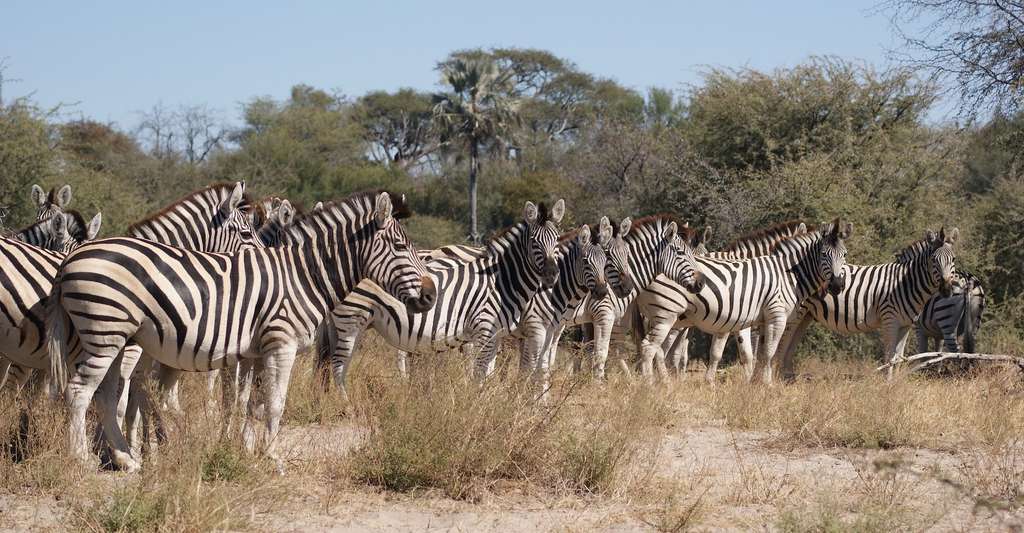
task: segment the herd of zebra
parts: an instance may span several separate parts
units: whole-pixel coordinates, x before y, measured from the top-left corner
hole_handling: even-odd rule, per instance
[[[93,399],[111,462],[120,469],[136,470],[145,441],[138,428],[165,409],[178,410],[177,381],[182,372],[209,372],[211,389],[221,369],[225,408],[242,412],[245,445],[255,449],[257,411],[266,425],[265,452],[272,457],[296,354],[315,347],[319,365],[329,366],[341,394],[345,394],[345,375],[360,335],[370,327],[399,352],[399,368],[405,373],[405,353],[462,349],[480,380],[492,373],[500,340],[510,336],[519,342],[521,368],[536,378],[543,396],[564,329],[581,324],[590,341],[592,372],[604,378],[610,346],[631,333],[637,346],[637,366],[646,377],[686,368],[690,327],[712,335],[707,377],[712,383],[728,337],[735,336],[748,380],[771,383],[776,352],[784,375],[793,374],[792,354],[811,321],[841,333],[881,331],[887,361],[901,359],[910,328],[916,323],[921,350],[935,337],[948,352],[972,349],[985,301],[979,279],[954,267],[954,247],[959,231],[931,231],[896,254],[894,262],[866,267],[846,263],[846,244],[853,226],[838,219],[816,227],[803,222],[785,222],[735,240],[722,251],[706,250],[710,228],[700,232],[666,214],[581,226],[563,234],[559,228],[567,207],[562,199],[550,206],[526,202],[522,218],[482,247],[455,245],[417,252],[400,221],[411,215],[403,195],[380,191],[361,193],[300,213],[287,199],[252,200],[242,183],[228,183],[202,188],[128,228],[127,236],[99,239],[100,214],[89,222],[68,207],[72,196],[68,185],[48,192],[34,185],[31,198],[38,207],[37,223],[0,239],[0,380],[42,402],[45,390],[67,402],[71,449],[80,460],[90,460],[85,418]],[[157,379],[160,398],[150,398],[145,382]],[[255,382],[263,388],[262,398],[250,393]]]

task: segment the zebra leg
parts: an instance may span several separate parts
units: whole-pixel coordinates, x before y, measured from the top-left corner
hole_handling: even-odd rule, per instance
[[[664,353],[668,368],[678,373],[678,358],[673,349],[681,331],[672,327],[666,335],[661,347],[662,352]]]
[[[594,316],[591,324],[593,340],[593,358],[592,362],[594,375],[599,379],[604,379],[606,375],[606,367],[610,346],[612,332],[615,320],[611,313],[599,313]]]
[[[666,352],[666,358],[671,362],[671,366],[679,376],[685,378],[688,366],[688,356],[689,340],[691,329],[688,327],[684,328],[674,328],[666,340],[663,348]]]
[[[659,373],[662,379],[667,379],[668,375],[665,364],[664,351],[661,349],[662,343],[674,324],[674,320],[660,320],[652,319],[648,331],[641,342],[642,374],[649,379],[653,378],[653,367],[652,363],[656,361]]]
[[[917,353],[923,353],[929,351],[929,338],[922,325],[919,322],[916,326]]]
[[[904,346],[907,332],[905,328],[899,324],[898,320],[891,316],[887,316],[882,319],[881,333],[885,350],[884,359],[889,365],[886,372],[887,379],[892,379],[894,372],[894,368],[902,356],[901,339]]]
[[[180,415],[182,411],[179,400],[179,382],[182,371],[164,365],[160,365],[157,372],[160,390],[160,408],[166,411],[168,410]]]
[[[749,382],[752,378],[754,372],[755,366],[754,349],[752,337],[753,333],[751,328],[746,328],[736,333],[737,350],[740,360],[743,365],[746,379]]]
[[[294,345],[288,344],[277,349],[269,356],[265,358],[263,372],[263,383],[265,406],[265,419],[267,434],[267,442],[264,452],[269,457],[275,461],[279,473],[284,474],[284,464],[276,453],[276,439],[278,435],[287,395],[287,390],[296,354],[296,349]]]
[[[794,356],[799,343],[813,319],[811,315],[801,308],[793,318],[788,321],[777,351],[780,355],[780,373],[787,382],[795,379],[796,375]],[[755,376],[757,372],[757,365],[764,364],[759,357],[755,365]],[[759,350],[754,348],[753,353],[759,354]]]
[[[724,349],[729,337],[729,333],[716,333],[712,335],[712,340],[709,352],[709,359],[705,375],[705,381],[713,386],[716,382],[717,368],[722,357]]]
[[[66,402],[69,413],[69,447],[72,454],[82,463],[90,463],[94,461],[88,446],[86,416],[89,405],[108,372],[120,353],[120,346],[104,346],[101,353],[92,353],[88,351],[88,345],[83,342],[83,350],[78,362],[73,365],[73,372],[66,389]],[[130,462],[125,466],[131,466]]]
[[[399,374],[403,379],[408,379],[409,376],[408,371],[408,352],[403,350],[397,350],[396,355],[396,361]],[[347,372],[347,364],[342,374],[342,379]]]
[[[120,469],[132,472],[141,467],[138,461],[132,457],[131,450],[118,424],[117,416],[119,399],[118,388],[121,377],[119,372],[108,371],[101,380],[96,393],[96,405],[99,413],[104,436],[110,451],[110,456],[114,465]],[[115,359],[115,363],[120,369],[120,361]]]
[[[787,327],[786,315],[766,316],[763,321],[761,329],[761,338],[759,342],[759,352],[758,363],[761,367],[760,377],[756,371],[751,382],[758,382],[768,385],[772,384],[773,378],[773,359],[781,340],[785,335]]]

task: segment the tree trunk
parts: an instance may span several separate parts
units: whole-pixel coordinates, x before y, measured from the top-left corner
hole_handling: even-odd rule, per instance
[[[474,139],[470,144],[469,194],[470,222],[470,238],[473,244],[479,245],[481,241],[478,231],[477,196],[478,154],[478,144]]]

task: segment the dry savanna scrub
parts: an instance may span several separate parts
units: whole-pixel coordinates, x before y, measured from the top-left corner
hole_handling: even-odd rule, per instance
[[[706,385],[697,373],[653,383],[614,372],[603,382],[569,371],[561,361],[544,401],[529,376],[519,374],[511,344],[502,349],[498,371],[481,385],[469,377],[467,362],[457,353],[413,357],[408,379],[396,373],[393,350],[369,332],[361,343],[349,377],[349,402],[344,402],[332,386],[325,390],[310,356],[301,356],[293,375],[279,448],[288,470],[279,476],[272,461],[247,453],[234,430],[223,436],[218,401],[206,399],[203,375],[187,376],[182,393],[186,413],[167,415],[168,442],[152,444],[139,473],[128,474],[78,465],[66,454],[65,411],[44,399],[34,404],[26,425],[18,414],[27,401],[6,389],[0,396],[0,429],[5,437],[0,472],[0,528],[111,531],[322,529],[340,525],[356,529],[437,527],[536,530],[622,527],[670,531],[766,528],[785,531],[879,531],[935,529],[1002,529],[1022,522],[1024,498],[1024,385],[1015,370],[992,367],[955,378],[904,376],[887,383],[866,364],[805,362],[806,377],[795,383],[763,387],[747,386],[738,367],[726,369],[715,386]]]

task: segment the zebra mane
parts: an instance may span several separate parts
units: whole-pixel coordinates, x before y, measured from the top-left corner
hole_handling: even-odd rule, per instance
[[[192,192],[182,197],[158,211],[132,224],[128,228],[128,232],[132,232],[157,220],[165,216],[170,212],[178,208],[179,205],[191,199],[209,192],[215,191],[226,198],[228,198],[236,185],[234,182],[220,182]],[[237,208],[244,213],[252,213],[256,204],[252,197],[249,193],[244,193],[241,201]]]
[[[387,192],[392,202],[392,216],[396,219],[403,219],[411,216],[411,211],[404,199],[404,195],[382,190],[373,190],[354,193],[343,199],[325,202],[322,209],[301,214],[297,213],[293,222],[286,230],[289,235],[298,242],[304,241],[310,234],[315,232],[317,227],[338,227],[338,222],[351,219],[351,214],[364,215],[368,219],[372,218],[374,212],[376,199],[381,192]]]
[[[647,226],[660,224],[667,225],[672,222],[676,222],[678,236],[688,243],[695,244],[695,239],[698,235],[697,230],[688,226],[679,220],[675,215],[663,213],[642,217],[633,221],[629,235],[632,235],[634,230]]]
[[[745,243],[754,241],[769,240],[773,241],[783,238],[790,237],[803,221],[799,220],[789,220],[756,230],[734,239],[721,250],[728,252],[736,250]],[[817,230],[812,224],[806,224],[808,234]]]
[[[894,254],[897,263],[904,264],[910,263],[917,259],[930,255],[933,250],[932,245],[925,239],[920,239],[909,244]]]
[[[525,220],[520,220],[495,232],[484,247],[485,252],[491,249],[493,244],[497,243],[501,239],[507,234],[514,229],[525,223]],[[538,215],[537,224],[540,225],[547,223],[550,219],[550,210],[543,201],[538,204]]]
[[[88,238],[88,226],[84,218],[78,210],[69,210],[64,212],[67,220],[67,231],[70,238],[78,242],[85,242]]]

